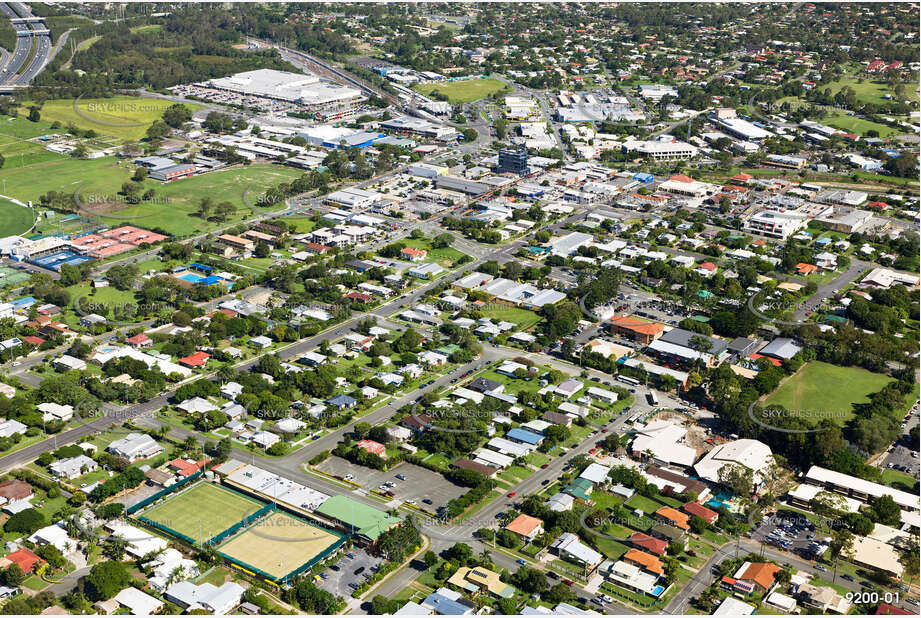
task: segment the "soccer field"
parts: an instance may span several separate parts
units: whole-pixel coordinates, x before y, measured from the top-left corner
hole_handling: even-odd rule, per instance
[[[201,482],[183,491],[168,500],[141,513],[144,518],[160,524],[200,542],[212,538],[262,508],[262,503],[208,482]]]
[[[342,536],[315,526],[282,512],[278,511],[247,529],[218,548],[220,552],[241,562],[261,570],[275,578],[280,579],[314,558],[326,549],[340,540]]]

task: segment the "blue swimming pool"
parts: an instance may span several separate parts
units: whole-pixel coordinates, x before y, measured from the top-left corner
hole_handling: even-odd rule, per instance
[[[179,278],[185,281],[193,283],[199,283],[205,279],[205,277],[200,276],[194,273],[186,272],[179,276]]]
[[[658,597],[663,593],[665,589],[663,586],[659,585],[660,586],[657,586],[653,589],[652,594],[654,597]]]

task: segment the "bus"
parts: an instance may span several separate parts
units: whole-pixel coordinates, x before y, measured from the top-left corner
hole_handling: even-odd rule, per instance
[[[619,375],[615,379],[621,382],[633,386],[637,386],[641,383],[636,379],[631,377]]]
[[[657,406],[660,404],[656,395],[653,391],[651,391],[647,394],[647,398],[650,404],[650,405]]]

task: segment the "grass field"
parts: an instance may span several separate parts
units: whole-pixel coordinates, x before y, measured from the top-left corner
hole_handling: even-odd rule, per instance
[[[505,84],[499,80],[492,78],[485,78],[442,83],[421,84],[415,87],[416,90],[428,96],[436,91],[446,96],[449,103],[470,103],[486,97],[496,92],[500,92],[506,88]]]
[[[854,90],[857,100],[864,102],[881,104],[889,102],[882,96],[887,94],[895,96],[885,81],[876,81],[864,79],[862,83],[858,83],[858,78],[854,77],[845,77],[845,78],[824,84],[819,87],[823,90],[828,87],[833,95],[840,91],[843,87],[847,86]],[[905,89],[905,98],[914,101],[918,101],[917,84],[909,84]]]
[[[296,228],[296,233],[302,234],[312,232],[316,227],[317,223],[308,217],[285,217],[280,220],[287,224],[294,224]]]
[[[239,209],[227,222],[238,221],[253,216],[254,211],[246,207],[243,201],[243,193],[249,188],[251,202],[255,202],[259,195],[267,189],[299,177],[301,172],[293,168],[268,164],[255,164],[247,166],[237,166],[163,184],[152,179],[143,183],[144,189],[154,189],[156,199],[113,212],[101,218],[106,224],[114,226],[124,222],[146,228],[159,227],[171,234],[184,235],[206,232],[222,224],[208,221],[192,216],[202,198],[208,196],[217,201],[229,201]],[[121,165],[114,157],[103,157],[98,159],[86,160],[63,158],[22,168],[0,170],[0,187],[5,187],[5,194],[24,202],[29,201],[37,202],[40,196],[52,190],[62,192],[78,192],[85,198],[92,195],[105,196],[114,201],[121,201],[118,192],[125,181],[129,180],[133,170],[130,166]],[[53,232],[58,231],[50,222],[39,227],[40,232]]]
[[[822,122],[836,128],[852,133],[860,135],[864,135],[870,130],[876,130],[881,138],[885,138],[902,132],[891,127],[864,119],[851,116],[846,113],[838,113],[824,117]]]
[[[765,405],[780,405],[789,411],[798,410],[813,413],[830,412],[847,414],[828,415],[836,422],[842,424],[849,419],[852,412],[852,404],[868,402],[867,395],[879,390],[892,379],[887,376],[874,373],[858,368],[841,367],[818,361],[813,361],[805,365],[793,376],[788,379],[765,400]],[[815,421],[821,420],[815,413]]]
[[[0,228],[4,235],[19,235],[29,230],[33,224],[35,216],[33,210],[27,207],[20,206],[6,199],[0,198]]]
[[[541,317],[532,311],[514,307],[491,307],[480,312],[486,317],[490,317],[495,321],[506,321],[516,323],[521,330],[525,330],[540,322]]]
[[[220,552],[259,569],[277,578],[281,578],[307,562],[338,541],[341,536],[314,526],[304,521],[281,512],[275,512],[218,548]]]
[[[182,534],[195,539],[207,540],[211,538],[252,514],[262,507],[261,503],[207,482],[201,482],[189,489],[142,513],[143,517],[166,526]]]
[[[126,140],[137,140],[144,137],[149,126],[162,117],[163,111],[174,103],[168,100],[147,97],[117,96],[111,98],[97,99],[81,99],[77,105],[80,112],[74,109],[75,99],[48,100],[41,108],[41,119],[52,121],[58,121],[64,124],[72,124],[80,128]],[[186,104],[192,110],[201,109],[198,105]],[[27,111],[27,102],[23,109]]]

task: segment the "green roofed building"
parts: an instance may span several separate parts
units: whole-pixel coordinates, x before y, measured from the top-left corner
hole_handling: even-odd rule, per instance
[[[333,495],[315,510],[316,513],[337,522],[349,531],[372,542],[376,542],[381,534],[400,522],[401,520],[375,508],[343,495]]]
[[[593,483],[585,478],[577,478],[564,488],[564,492],[578,499],[588,502],[593,488]]]
[[[697,296],[701,298],[701,299],[708,300],[714,297],[715,295],[711,292],[707,290],[700,290],[697,292]]]

